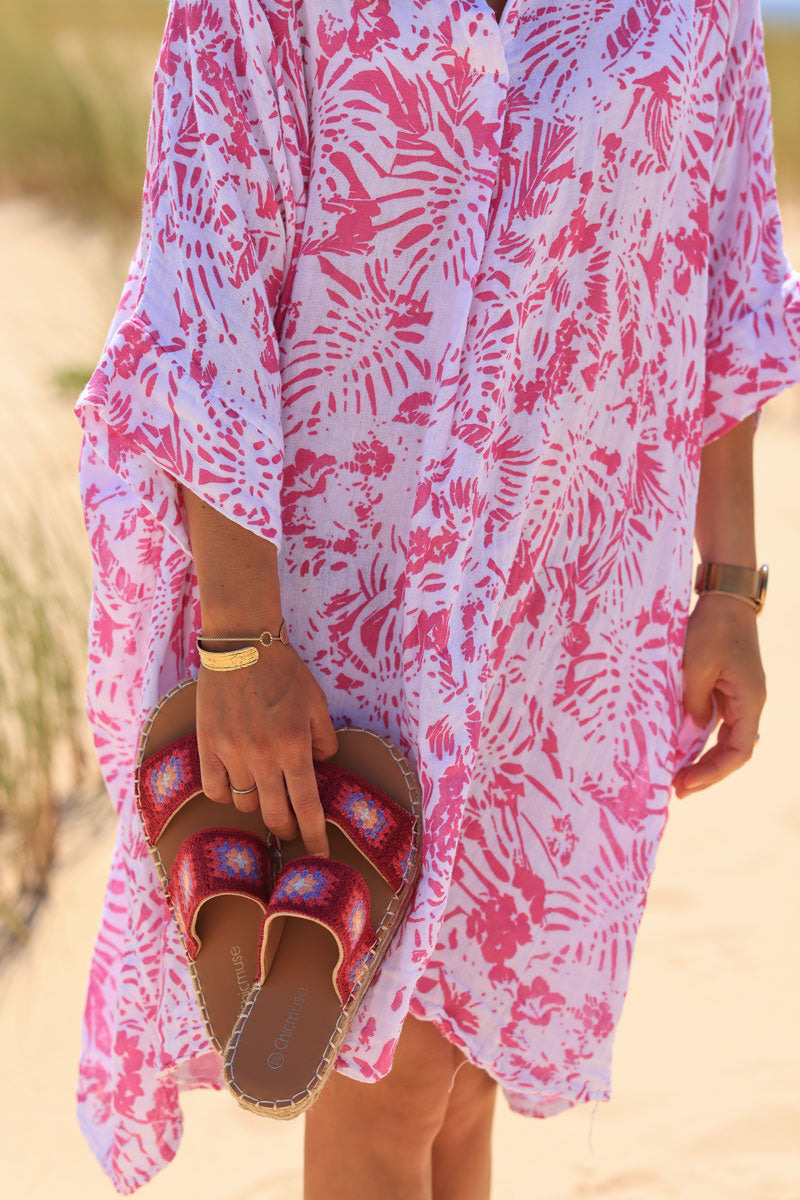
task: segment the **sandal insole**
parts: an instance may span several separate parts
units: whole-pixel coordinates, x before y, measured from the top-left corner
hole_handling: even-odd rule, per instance
[[[315,922],[301,918],[287,917],[264,987],[260,991],[239,1036],[231,1066],[231,1080],[249,1097],[270,1102],[287,1101],[308,1088],[322,1061],[342,1007],[331,977],[338,958],[338,948],[331,932]],[[336,728],[340,746],[333,760],[374,784],[409,811],[413,810],[405,776],[385,745],[362,734],[354,741],[345,729]],[[372,925],[377,929],[394,894],[388,884],[337,827],[327,824],[331,858],[351,864],[363,877],[370,891]],[[301,840],[281,844],[284,864],[306,853]]]
[[[196,932],[201,944],[194,965],[206,1003],[209,1022],[221,1047],[226,1043],[259,970],[257,951],[263,916],[262,907],[245,896],[226,895],[213,898],[203,905],[198,915]],[[232,805],[219,804],[200,793],[188,801],[172,819],[155,844],[168,875],[179,846],[189,834],[206,828],[221,827],[249,831],[267,841],[268,833],[260,812],[242,813]],[[192,682],[178,690],[157,713],[147,734],[143,757],[147,757],[171,742],[195,730],[196,683]]]

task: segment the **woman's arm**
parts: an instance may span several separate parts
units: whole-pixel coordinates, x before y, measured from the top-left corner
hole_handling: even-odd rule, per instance
[[[338,746],[324,691],[291,645],[275,642],[262,649],[257,664],[230,672],[212,672],[200,666],[197,694],[197,730],[203,788],[208,797],[223,804],[232,802],[242,811],[253,811],[260,806],[265,823],[277,838],[288,840],[300,835],[309,854],[328,854],[328,841],[312,760],[332,757]],[[251,636],[267,629],[277,633],[282,617],[276,546],[230,520],[184,487],[182,491],[199,588],[203,633],[207,636]],[[255,783],[258,790],[250,795],[232,797],[229,784],[245,790]],[[219,649],[235,648],[221,643]]]
[[[684,707],[701,726],[709,722],[712,713],[711,692],[716,690],[722,721],[715,746],[676,775],[673,782],[678,796],[714,784],[749,760],[753,751],[760,715],[767,697],[757,633],[755,612],[741,600],[717,591],[699,595],[687,625],[683,660],[685,679]],[[705,444],[702,450],[695,528],[695,536],[701,560],[756,567],[753,480],[754,415],[749,415],[722,436]]]

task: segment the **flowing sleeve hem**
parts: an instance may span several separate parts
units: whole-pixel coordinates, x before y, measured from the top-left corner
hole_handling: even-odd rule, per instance
[[[264,411],[264,422],[280,408],[279,394],[262,398],[263,405],[250,404],[254,412],[244,418],[241,402],[234,413],[228,404],[209,400],[209,387],[173,348],[162,346],[135,314],[122,321],[108,342],[103,358],[77,400],[75,411],[92,449],[127,486],[186,554],[192,556],[180,484],[185,486],[229,519],[281,548],[280,485],[283,461],[282,438],[274,439],[258,420],[258,407]],[[209,427],[209,412],[217,412],[216,427]],[[171,424],[163,424],[163,412],[172,412]]]
[[[763,405],[771,398],[788,387],[800,382],[800,272],[790,270],[785,277],[782,287],[763,303],[717,335],[706,351],[706,372],[701,440],[703,445],[723,435],[751,414],[755,414],[757,426]]]

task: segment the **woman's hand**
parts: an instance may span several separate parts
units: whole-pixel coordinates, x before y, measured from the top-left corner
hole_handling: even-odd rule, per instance
[[[707,725],[712,715],[711,692],[715,692],[722,720],[715,744],[694,762],[678,771],[672,782],[679,797],[714,784],[750,760],[755,742],[759,718],[767,696],[758,642],[755,610],[741,599],[715,590],[700,594],[688,619],[683,655],[685,686],[684,707],[701,727]],[[753,567],[757,563],[754,521],[753,452],[755,413],[751,413],[722,435],[702,445],[695,522],[695,536],[701,561]]]
[[[715,744],[693,763],[681,769],[672,780],[678,797],[712,785],[743,765],[752,756],[760,715],[766,700],[766,685],[758,641],[755,612],[738,599],[719,592],[707,592],[700,595],[688,619],[683,658],[685,684],[684,707],[701,727],[709,722],[712,715],[711,692],[716,691],[722,721]]]
[[[197,690],[197,733],[203,789],[208,798],[221,803],[233,803],[241,812],[256,811],[260,806],[264,822],[277,839],[291,840],[300,835],[308,854],[329,854],[325,820],[317,786],[312,759],[329,759],[337,751],[337,737],[328,711],[325,693],[292,646],[277,642],[261,648],[258,663],[232,672],[216,672],[200,667]],[[255,784],[257,790],[247,795],[231,794],[230,786],[246,791]]]
[[[325,822],[312,760],[332,757],[339,746],[323,690],[291,644],[275,641],[260,648],[257,663],[229,672],[214,672],[200,666],[197,689],[197,733],[203,791],[215,802],[234,803],[241,812],[261,810],[265,824],[278,839],[290,840],[300,835],[309,854],[329,854]],[[277,546],[231,520],[183,486],[182,493],[199,587],[204,635],[231,638],[231,644],[217,643],[213,650],[236,649],[265,629],[277,634],[282,618]],[[231,794],[231,787],[246,791],[255,785],[256,790],[245,795]]]

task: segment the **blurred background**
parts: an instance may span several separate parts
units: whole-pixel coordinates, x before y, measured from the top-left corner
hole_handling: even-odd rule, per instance
[[[0,1158],[9,1199],[113,1195],[76,1127],[73,1097],[84,991],[114,834],[82,710],[90,570],[77,487],[78,426],[71,408],[97,360],[137,238],[152,76],[167,0],[0,0],[0,686],[0,1032],[20,1053],[0,1092]],[[587,1106],[543,1123],[516,1118],[499,1104],[495,1194],[503,1199],[601,1197],[611,1200],[800,1200],[800,1045],[795,1018],[800,1002],[796,936],[788,915],[797,915],[800,816],[795,755],[799,655],[795,597],[800,587],[800,393],[792,388],[767,403],[756,442],[757,538],[760,559],[771,563],[771,592],[758,628],[770,692],[753,761],[712,790],[673,805],[639,938],[625,1014],[615,1042],[614,1097],[591,1114]],[[301,1122],[277,1130],[239,1110],[227,1097],[195,1092],[184,1098],[188,1132],[176,1162],[148,1187],[147,1196],[189,1196],[196,1186],[219,1200],[300,1200]],[[788,256],[800,268],[800,0],[762,0],[772,95],[778,187]],[[209,1156],[210,1137],[224,1137],[226,1154]],[[37,1140],[46,1120],[47,1153]]]

